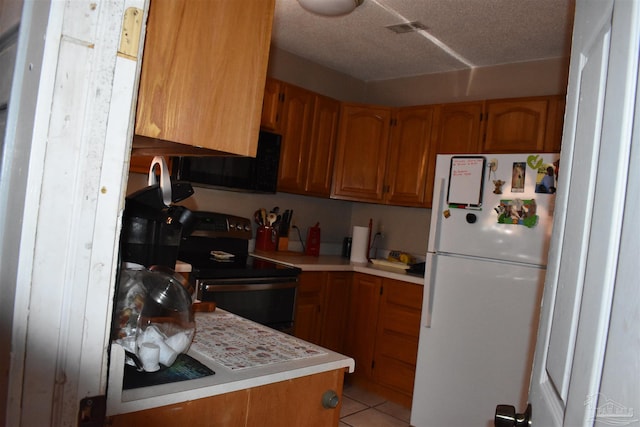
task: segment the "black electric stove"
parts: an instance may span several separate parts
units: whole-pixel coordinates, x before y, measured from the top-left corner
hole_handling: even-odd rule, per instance
[[[194,230],[189,236],[182,239],[178,254],[178,260],[191,264],[192,270],[189,276],[200,301],[214,301],[217,306],[246,318],[285,332],[291,332],[293,328],[298,279],[300,269],[253,257],[248,252],[249,242],[252,236],[251,220],[245,218],[219,213],[198,211],[194,213],[198,220]]]
[[[252,237],[251,221],[247,218],[218,213],[198,211],[194,214],[199,219],[195,229],[189,236],[182,239],[178,254],[178,260],[191,264],[192,268],[192,276],[199,278],[254,278],[277,277],[297,277],[300,273],[300,269],[276,263],[248,255],[249,241]]]
[[[254,257],[250,255],[236,256],[232,259],[228,260],[220,260],[211,255],[196,253],[187,253],[179,255],[179,259],[192,265],[192,276],[200,278],[222,279],[229,278],[253,278],[276,277],[294,277],[299,276],[301,269],[275,263],[271,261]]]

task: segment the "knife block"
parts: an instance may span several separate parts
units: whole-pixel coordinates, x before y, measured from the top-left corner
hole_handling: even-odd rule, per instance
[[[288,237],[279,237],[277,250],[280,251],[288,251],[288,247],[289,239]]]

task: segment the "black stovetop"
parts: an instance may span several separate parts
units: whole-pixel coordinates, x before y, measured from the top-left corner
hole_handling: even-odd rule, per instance
[[[251,221],[247,218],[213,212],[195,211],[197,222],[192,233],[181,240],[177,259],[192,265],[192,276],[196,279],[218,279],[285,277],[294,277],[300,274],[300,269],[279,264],[269,261],[255,258],[248,253],[249,241],[252,237]],[[227,259],[222,259],[213,255],[214,250],[233,255]]]
[[[300,274],[301,270],[297,268],[275,263],[270,261],[254,257],[250,255],[245,255],[235,256],[230,259],[218,259],[211,255],[203,253],[183,253],[178,257],[182,261],[191,264],[192,268],[192,276],[197,279],[238,278],[287,277],[294,277]]]

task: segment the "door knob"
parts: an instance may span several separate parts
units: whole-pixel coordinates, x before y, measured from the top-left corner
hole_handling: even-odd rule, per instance
[[[523,414],[517,414],[514,406],[508,405],[497,405],[495,414],[494,423],[494,427],[527,427],[531,426],[531,413],[532,411],[531,404],[528,404],[526,410]]]
[[[333,390],[328,390],[323,394],[322,399],[322,406],[327,409],[331,409],[336,408],[339,404],[340,400],[338,394]]]

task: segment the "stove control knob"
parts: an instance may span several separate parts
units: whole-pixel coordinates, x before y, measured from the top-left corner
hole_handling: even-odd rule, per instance
[[[246,231],[251,231],[251,225],[249,224],[245,224],[244,229]]]

